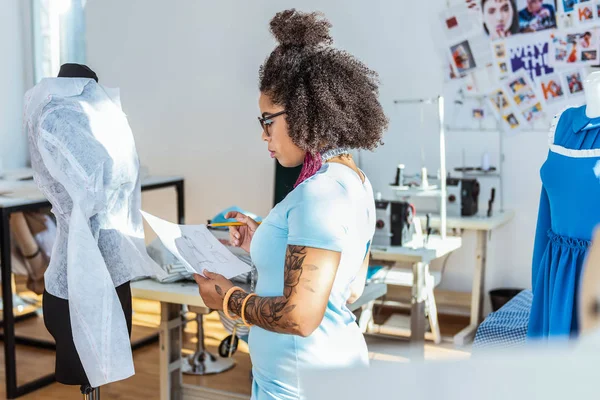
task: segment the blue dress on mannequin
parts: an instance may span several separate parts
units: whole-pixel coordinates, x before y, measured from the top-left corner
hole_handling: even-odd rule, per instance
[[[528,339],[565,339],[576,336],[579,330],[577,314],[578,308],[579,278],[593,233],[600,220],[600,118],[589,119],[585,114],[586,107],[569,108],[554,119],[550,135],[550,148],[547,159],[541,169],[542,187],[533,256],[532,277],[533,300],[528,329]]]

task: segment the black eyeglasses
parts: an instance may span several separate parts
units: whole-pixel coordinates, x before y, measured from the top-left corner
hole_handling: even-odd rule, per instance
[[[270,137],[270,132],[269,134],[268,127],[274,122],[273,118],[288,113],[286,112],[288,111],[284,110],[273,114],[267,115],[261,116],[263,117],[258,117],[259,122],[263,131],[265,132],[268,137]]]

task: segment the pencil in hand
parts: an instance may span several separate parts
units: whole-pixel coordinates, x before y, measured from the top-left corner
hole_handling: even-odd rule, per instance
[[[223,227],[238,226],[242,226],[247,225],[247,224],[240,222],[226,222],[224,223],[215,223],[209,224],[206,226],[211,227]],[[258,225],[262,224],[260,223],[262,222],[257,222]]]

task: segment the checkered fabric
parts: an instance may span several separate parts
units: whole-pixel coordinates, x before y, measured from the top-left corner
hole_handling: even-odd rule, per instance
[[[480,325],[476,334],[472,350],[481,349],[504,348],[521,346],[525,344],[528,326],[530,310],[533,297],[533,293],[529,290],[524,290],[508,302],[497,311],[490,314]]]

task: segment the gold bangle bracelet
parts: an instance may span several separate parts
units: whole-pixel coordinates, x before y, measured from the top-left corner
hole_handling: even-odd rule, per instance
[[[245,310],[247,303],[247,302],[251,297],[256,296],[258,296],[254,293],[250,293],[244,300],[242,304],[241,311],[241,317],[243,322],[245,326],[249,327],[253,325],[252,324],[248,324],[245,318]]]
[[[227,318],[231,319],[232,320],[239,319],[239,316],[234,317],[229,314],[228,309],[228,302],[230,298],[233,293],[234,292],[238,290],[243,291],[243,289],[239,287],[235,286],[228,290],[223,300],[223,311]]]

